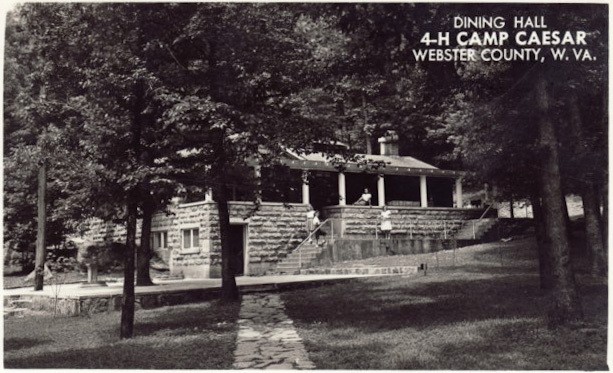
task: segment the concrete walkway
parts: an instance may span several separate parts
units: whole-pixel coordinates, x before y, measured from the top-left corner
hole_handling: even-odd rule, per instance
[[[17,302],[27,303],[27,309],[38,311],[47,311],[66,316],[90,315],[94,313],[117,311],[121,309],[123,291],[121,282],[114,282],[106,286],[84,287],[80,284],[46,285],[43,291],[34,291],[32,287],[15,289],[8,289],[3,291],[5,307],[12,307]],[[221,279],[163,280],[154,280],[157,285],[144,287],[135,287],[135,301],[137,309],[142,308],[151,308],[198,302],[220,297]],[[309,286],[319,286],[347,281],[354,279],[381,275],[349,274],[310,274],[306,275],[283,275],[252,277],[240,277],[236,279],[241,294],[282,291]]]
[[[58,298],[76,298],[96,296],[116,296],[122,294],[122,281],[108,282],[108,286],[92,287],[83,287],[79,284],[63,284],[58,287],[51,285],[45,285],[43,291],[34,291],[32,286],[23,288],[5,289],[1,293],[5,296],[34,295],[56,297],[56,290]],[[367,275],[356,274],[346,275],[333,274],[335,275],[281,275],[252,277],[246,276],[236,278],[237,284],[241,290],[272,290],[276,287],[285,285],[340,281],[354,278],[371,277]],[[185,279],[183,280],[153,280],[157,285],[144,287],[136,287],[135,294],[150,294],[203,289],[221,289],[221,279]]]
[[[250,294],[243,296],[239,318],[239,330],[237,338],[237,346],[235,352],[235,362],[233,368],[238,369],[315,369],[314,365],[310,360],[301,339],[293,325],[293,321],[289,319],[285,313],[283,303],[278,294]]]

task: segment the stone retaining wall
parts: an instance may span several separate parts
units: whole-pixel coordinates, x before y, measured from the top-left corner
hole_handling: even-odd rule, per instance
[[[353,239],[335,239],[334,243],[327,244],[315,263],[317,265],[330,265],[335,262],[366,259],[366,258],[393,255],[403,255],[427,253],[453,249],[456,244],[456,240],[432,239],[423,238],[415,239]]]
[[[300,270],[300,274],[304,275],[307,274],[354,274],[371,275],[408,274],[414,274],[418,273],[418,266],[394,266],[392,267],[367,267],[345,268],[312,268]]]

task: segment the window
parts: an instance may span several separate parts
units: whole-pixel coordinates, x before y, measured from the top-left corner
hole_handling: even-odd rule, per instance
[[[152,232],[151,245],[151,246],[154,250],[158,250],[167,249],[168,247],[168,236],[166,231],[161,231],[157,232]]]
[[[199,248],[199,229],[195,228],[191,228],[193,229],[186,229],[182,230],[182,248],[185,249],[195,248]]]

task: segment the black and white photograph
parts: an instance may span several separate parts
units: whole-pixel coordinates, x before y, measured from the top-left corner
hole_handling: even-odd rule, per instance
[[[309,2],[22,2],[3,6],[3,168],[3,367],[9,369],[392,370],[533,370],[608,371],[609,61],[609,3]]]

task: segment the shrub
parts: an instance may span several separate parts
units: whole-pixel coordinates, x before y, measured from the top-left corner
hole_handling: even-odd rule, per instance
[[[86,270],[88,265],[97,265],[99,271],[108,271],[116,269],[121,266],[122,259],[125,245],[112,242],[114,243],[94,244],[86,244],[81,246],[78,251],[77,260],[81,270]]]
[[[75,271],[79,267],[76,258],[72,257],[60,256],[55,258],[52,260],[48,260],[47,264],[50,270],[54,273],[66,273]]]

